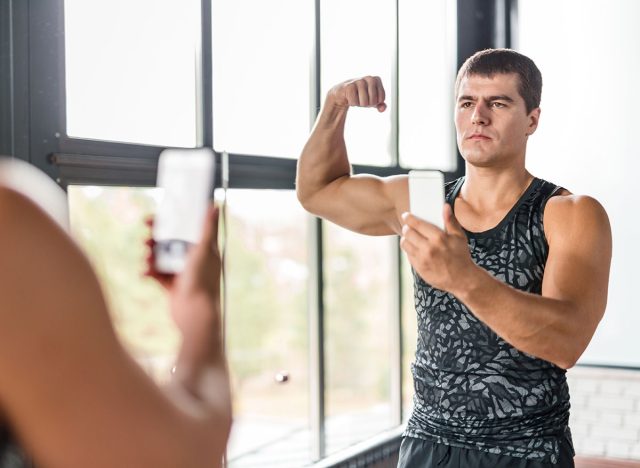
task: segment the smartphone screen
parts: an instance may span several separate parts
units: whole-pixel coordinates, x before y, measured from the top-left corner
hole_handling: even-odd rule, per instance
[[[443,206],[445,202],[444,195],[444,177],[442,172],[438,171],[414,171],[409,171],[409,184],[410,212],[416,216],[437,226],[444,230],[443,211]]]
[[[154,219],[153,234],[155,245],[154,251],[157,271],[167,273],[179,273],[184,267],[188,247],[200,241],[205,217],[213,192],[215,158],[211,148],[198,148],[196,149],[165,149],[160,153],[156,184],[161,190],[159,206]]]

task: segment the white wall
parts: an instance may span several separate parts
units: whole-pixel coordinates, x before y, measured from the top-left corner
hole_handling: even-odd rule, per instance
[[[602,203],[609,214],[613,235],[613,253],[608,305],[605,316],[581,362],[640,366],[640,307],[640,274],[640,195],[637,175],[640,168],[640,28],[636,25],[640,14],[640,2],[633,0],[519,0],[519,49],[535,61],[543,74],[542,112],[539,130],[530,140],[527,158],[530,172],[563,186],[575,193],[592,195]]]

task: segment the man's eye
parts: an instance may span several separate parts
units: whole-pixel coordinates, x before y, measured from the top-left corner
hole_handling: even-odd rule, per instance
[[[460,107],[463,108],[467,108],[471,107],[472,103],[467,101],[468,102],[463,102]]]
[[[500,102],[493,102],[492,105],[493,107],[498,108],[503,108],[507,106],[504,103]]]

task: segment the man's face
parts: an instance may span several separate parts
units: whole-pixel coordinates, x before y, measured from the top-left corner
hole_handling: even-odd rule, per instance
[[[455,120],[458,148],[464,159],[470,164],[481,167],[509,166],[519,157],[524,157],[528,136],[532,134],[537,127],[540,111],[539,107],[527,115],[525,101],[518,93],[519,78],[517,74],[496,74],[492,77],[474,75],[466,76],[461,80],[457,94],[456,103]]]

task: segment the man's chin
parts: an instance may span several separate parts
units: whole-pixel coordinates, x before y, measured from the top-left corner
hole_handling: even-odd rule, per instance
[[[485,153],[473,152],[462,153],[462,157],[467,163],[477,167],[489,167],[495,164],[496,160],[495,155]]]

